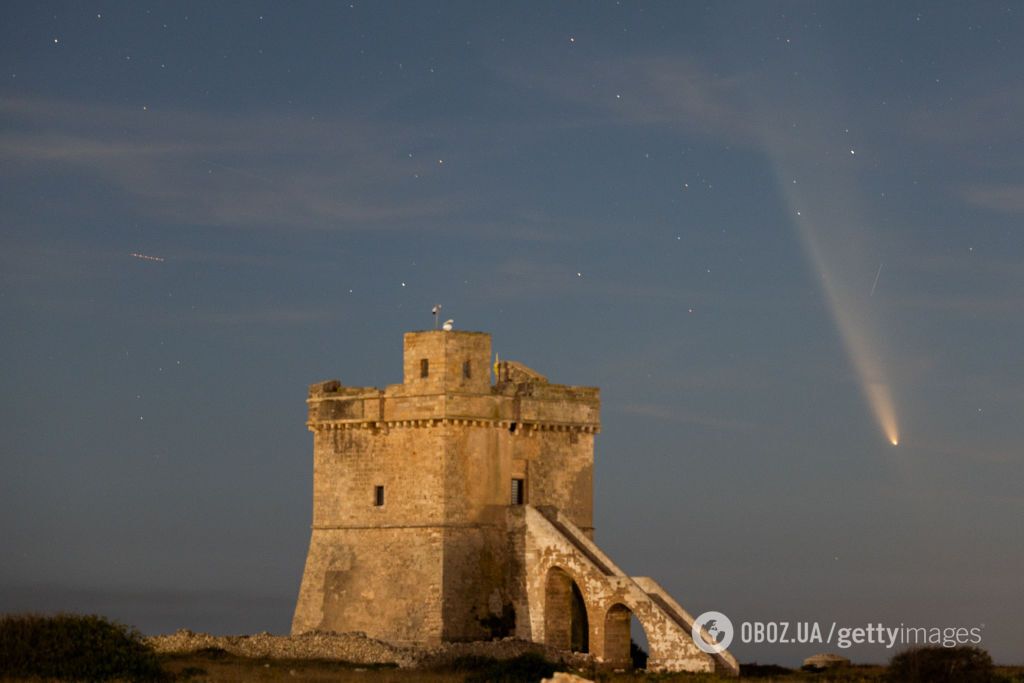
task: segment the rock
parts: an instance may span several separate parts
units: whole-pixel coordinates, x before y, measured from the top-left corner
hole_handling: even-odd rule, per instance
[[[593,683],[590,679],[586,679],[570,673],[562,672],[557,672],[550,678],[543,679],[541,683]]]
[[[851,663],[849,659],[840,655],[832,653],[820,653],[807,658],[803,662],[803,666],[816,669],[823,669],[847,666]]]

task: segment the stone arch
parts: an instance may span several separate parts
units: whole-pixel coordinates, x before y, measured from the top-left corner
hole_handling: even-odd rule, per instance
[[[605,663],[614,668],[631,668],[632,664],[631,651],[631,622],[632,610],[620,602],[614,604],[607,610],[604,621],[604,646],[603,650]]]
[[[577,582],[562,568],[553,565],[547,572],[545,583],[544,622],[545,644],[559,650],[569,650],[581,652],[589,652],[589,624],[586,604]]]

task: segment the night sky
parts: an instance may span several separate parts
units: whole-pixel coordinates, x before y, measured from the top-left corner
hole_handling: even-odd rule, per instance
[[[380,386],[400,381],[402,332],[432,327],[431,305],[439,303],[456,328],[492,332],[495,351],[564,383],[601,386],[603,430],[596,443],[596,540],[628,573],[655,577],[693,614],[713,609],[745,619],[981,627],[985,646],[1000,663],[1024,662],[1024,359],[1024,6],[1020,3],[255,3],[140,3],[5,3],[0,12],[0,611],[64,609],[105,613],[154,634],[183,627],[224,633],[287,632],[307,549],[311,511],[312,437],[304,428],[306,386],[321,379]],[[792,664],[828,646],[734,646],[738,659]],[[886,661],[892,652],[868,646],[846,652],[858,661]]]

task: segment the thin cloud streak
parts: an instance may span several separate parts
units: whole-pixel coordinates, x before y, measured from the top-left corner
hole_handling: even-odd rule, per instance
[[[500,69],[500,75],[527,93],[537,87],[549,99],[568,104],[578,109],[574,117],[552,116],[545,120],[545,125],[554,128],[618,125],[627,126],[660,126],[720,136],[734,143],[756,143],[757,138],[753,120],[741,105],[742,80],[713,77],[691,60],[664,56],[638,56],[622,59],[590,62],[584,65],[557,69],[520,67]]]
[[[659,404],[641,403],[632,403],[617,407],[612,406],[611,409],[626,414],[698,426],[719,431],[740,432],[748,431],[754,428],[753,424],[747,422],[711,415],[695,413],[679,408]]]
[[[314,324],[337,321],[343,317],[342,313],[337,309],[318,308],[302,309],[281,306],[239,310],[226,312],[199,312],[189,315],[181,315],[174,324],[187,322],[204,325],[231,326],[280,326]]]
[[[186,112],[148,112],[52,101],[18,100],[0,107],[7,124],[0,138],[0,155],[8,168],[51,175],[54,164],[117,189],[126,201],[144,214],[161,220],[213,226],[365,230],[408,226],[418,221],[439,219],[474,203],[451,192],[416,188],[415,175],[429,176],[437,172],[427,160],[401,159],[393,150],[411,146],[405,129],[366,119],[341,119],[317,123],[290,116],[217,117]]]
[[[973,205],[993,211],[1008,214],[1024,214],[1024,183],[1020,184],[1002,184],[972,185],[961,189],[960,195],[964,200]]]

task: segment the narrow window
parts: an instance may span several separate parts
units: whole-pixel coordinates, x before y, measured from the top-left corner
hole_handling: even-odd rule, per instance
[[[423,358],[420,362],[420,377],[425,378],[429,376],[429,363],[428,359]]]
[[[384,485],[376,485],[374,493],[374,505],[379,507],[384,505]]]
[[[518,478],[511,479],[511,505],[522,505],[525,501],[525,492],[524,479]]]
[[[463,363],[463,379],[471,379],[471,364],[468,360]]]

